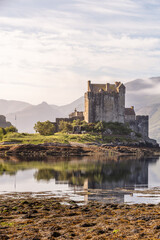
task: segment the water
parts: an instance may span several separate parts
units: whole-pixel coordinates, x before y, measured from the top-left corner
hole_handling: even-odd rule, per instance
[[[131,158],[107,159],[104,157],[94,156],[96,157],[87,157],[77,158],[73,157],[69,159],[52,158],[44,159],[44,161],[40,160],[26,159],[28,160],[14,158],[10,159],[0,159],[0,194],[20,192],[32,192],[35,194],[43,194],[66,197],[72,200],[80,202],[87,202],[91,200],[95,200],[108,203],[127,203],[131,204],[138,203],[152,203],[156,204],[160,202],[160,157],[155,157],[147,159],[139,159],[139,160]]]

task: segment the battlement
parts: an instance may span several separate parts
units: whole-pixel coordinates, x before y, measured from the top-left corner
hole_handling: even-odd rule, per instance
[[[115,82],[115,84],[105,83],[107,84],[92,84],[91,81],[88,81],[88,92],[97,93],[103,92],[110,93],[119,93],[122,88],[125,92],[125,86],[120,82]]]
[[[136,118],[137,121],[148,121],[149,120],[149,116],[147,115],[137,115]]]

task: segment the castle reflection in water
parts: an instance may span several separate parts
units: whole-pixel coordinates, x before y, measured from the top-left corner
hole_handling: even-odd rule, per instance
[[[106,158],[106,156],[93,156],[85,157],[57,158],[54,159],[49,157],[40,161],[37,159],[18,159],[11,157],[9,160],[0,162],[0,183],[1,181],[0,188],[6,191],[28,191],[37,192],[38,188],[41,191],[50,191],[54,194],[61,192],[63,194],[66,190],[68,195],[80,196],[82,201],[98,200],[107,203],[122,203],[126,201],[126,197],[128,194],[129,198],[134,197],[135,189],[140,188],[147,189],[154,184],[154,186],[160,186],[160,178],[159,174],[160,168],[160,161],[159,157],[156,157],[144,159],[135,159],[132,157],[121,157],[117,158],[112,156]],[[12,180],[16,181],[16,189],[12,189]],[[160,203],[160,195],[158,200]]]
[[[69,184],[70,187],[74,187],[75,191],[81,187],[85,191],[90,191],[85,196],[85,201],[96,200],[106,202],[111,202],[124,203],[124,197],[126,194],[126,188],[128,194],[130,189],[131,190],[130,194],[132,194],[132,190],[139,187],[145,189],[143,188],[148,188],[148,180],[149,165],[155,164],[159,159],[159,157],[150,158],[146,159],[139,159],[139,160],[131,158],[129,159],[119,159],[109,160],[103,159],[94,161],[91,157],[86,157],[88,158],[83,158],[79,161],[74,160],[66,163],[62,163],[58,171],[53,170],[45,170],[41,169],[35,174],[35,178],[39,179],[44,179],[49,176],[55,179],[57,184]]]

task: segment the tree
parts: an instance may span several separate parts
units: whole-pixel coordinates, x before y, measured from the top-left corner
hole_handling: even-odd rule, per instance
[[[87,123],[85,131],[86,130],[88,132],[94,132],[95,131],[94,127],[95,129],[95,123]]]
[[[35,131],[40,133],[42,135],[46,136],[53,135],[55,132],[55,125],[49,121],[41,122],[39,121],[35,124],[34,129]]]
[[[74,119],[72,125],[75,126],[81,126],[82,125],[82,121],[79,119],[75,120]]]
[[[5,130],[6,133],[13,132],[11,133],[15,132],[18,132],[17,128],[13,126],[9,126],[11,127],[6,127]]]
[[[63,121],[60,121],[59,126],[58,126],[60,131],[65,132],[69,132],[73,131],[73,127],[71,123]]]
[[[105,125],[104,127],[103,121],[102,123],[101,121],[97,123],[94,128],[97,132],[103,132],[105,129]]]

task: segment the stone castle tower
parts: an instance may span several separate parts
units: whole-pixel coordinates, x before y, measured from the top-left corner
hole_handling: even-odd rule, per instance
[[[85,121],[89,123],[94,122],[100,121],[111,122],[117,122],[124,123],[125,121],[125,86],[120,82],[115,82],[115,84],[91,84],[91,81],[88,81],[88,90],[85,94],[85,108],[84,117]]]

